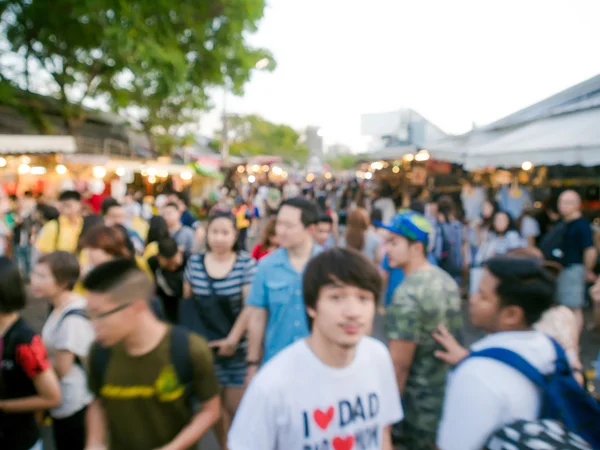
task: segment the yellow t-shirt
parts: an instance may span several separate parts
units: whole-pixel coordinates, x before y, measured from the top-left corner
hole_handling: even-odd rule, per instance
[[[131,221],[131,226],[129,227],[139,235],[143,242],[145,242],[147,238],[149,230],[149,224],[140,217],[134,217]]]
[[[36,247],[38,251],[44,254],[51,253],[58,250],[65,251],[72,253],[76,252],[79,237],[81,233],[83,224],[83,218],[79,217],[75,222],[72,222],[65,217],[59,215],[58,222],[53,220],[46,223],[41,230],[36,242]],[[60,230],[57,229],[59,224]]]
[[[143,259],[147,260],[154,256],[158,255],[159,250],[158,246],[158,242],[152,242],[147,245],[143,255]]]

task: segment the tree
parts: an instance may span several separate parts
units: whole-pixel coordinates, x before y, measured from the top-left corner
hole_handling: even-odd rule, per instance
[[[65,126],[72,132],[85,118],[84,103],[90,99],[103,98],[115,111],[125,112],[137,118],[145,130],[153,136],[175,136],[182,124],[198,121],[198,112],[210,106],[206,88],[225,85],[235,93],[240,94],[258,60],[272,57],[266,50],[250,47],[244,37],[256,30],[264,10],[264,0],[182,0],[175,2],[164,0],[52,0],[0,0],[0,14],[11,54],[21,59],[20,69],[5,76],[24,89],[29,89],[33,68],[39,68],[49,75],[48,92],[60,99]]]
[[[234,116],[228,118],[230,154],[235,155],[249,156],[264,155],[273,155],[280,156],[286,161],[290,162],[295,160],[301,163],[305,162],[308,156],[308,148],[302,142],[300,134],[290,126],[281,124],[274,124],[256,115]]]
[[[358,159],[357,155],[346,154],[342,155],[339,155],[335,157],[328,158],[326,162],[331,166],[333,170],[337,170],[340,171],[345,170],[349,170],[355,167]]]

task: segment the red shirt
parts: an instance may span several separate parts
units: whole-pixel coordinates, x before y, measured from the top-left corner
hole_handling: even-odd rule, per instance
[[[270,252],[269,248],[265,249],[264,250],[259,242],[254,248],[251,253],[251,256],[257,261],[258,261],[265,256],[267,256]]]

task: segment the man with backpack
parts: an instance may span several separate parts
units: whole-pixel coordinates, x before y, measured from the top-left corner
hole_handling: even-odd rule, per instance
[[[88,313],[97,333],[97,343],[90,350],[88,384],[96,396],[87,413],[87,449],[108,448],[115,450],[148,449],[191,449],[220,416],[220,405],[219,387],[213,364],[211,351],[205,340],[178,327],[171,327],[154,316],[149,304],[155,287],[151,281],[131,260],[119,259],[99,265],[88,274],[83,282],[88,302]]]
[[[558,344],[543,333],[533,330],[532,326],[546,310],[553,306],[556,284],[553,277],[540,260],[498,255],[484,263],[484,269],[478,290],[470,299],[470,318],[473,325],[490,333],[471,347],[471,352],[456,368],[448,378],[441,421],[438,432],[437,446],[441,450],[472,450],[484,448],[508,448],[484,446],[486,442],[497,430],[521,420],[531,422],[540,418],[558,420],[561,426],[589,441],[594,448],[600,444],[600,434],[597,425],[600,415],[600,408],[575,380],[564,352]]]
[[[47,254],[57,250],[75,253],[78,245],[78,240],[83,228],[83,222],[81,200],[81,194],[76,191],[63,191],[58,198],[59,204],[59,217],[46,223],[40,231],[36,244],[37,250],[42,254]]]

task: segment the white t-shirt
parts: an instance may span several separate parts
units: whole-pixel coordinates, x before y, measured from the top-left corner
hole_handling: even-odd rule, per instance
[[[42,332],[42,338],[47,348],[50,360],[54,363],[57,351],[66,350],[77,356],[85,366],[90,347],[95,338],[95,334],[90,321],[85,318],[75,315],[68,316],[59,324],[60,320],[67,311],[74,309],[86,309],[86,300],[82,297],[73,293],[76,299],[63,308],[53,310],[44,325]],[[60,381],[62,400],[60,405],[50,411],[51,416],[59,419],[69,417],[80,410],[91,402],[93,397],[87,386],[87,379],[86,372],[78,363],[73,363],[71,368]]]
[[[449,375],[446,390],[441,422],[438,431],[437,445],[440,450],[478,450],[482,448],[487,438],[497,429],[504,425],[521,419],[534,420],[538,418],[541,400],[540,392],[532,382],[519,372],[511,367],[498,361],[483,357],[469,359],[460,365]],[[549,338],[538,331],[496,333],[488,336],[471,346],[473,351],[500,347],[516,352],[544,374],[552,373],[555,369],[556,352]]]
[[[523,238],[535,237],[536,239],[541,233],[538,221],[534,218],[527,215],[522,217],[520,233]]]
[[[342,368],[333,368],[324,364],[312,351],[304,340],[296,342],[281,352],[260,370],[245,393],[228,436],[228,449],[233,450],[261,450],[348,449],[381,449],[383,429],[403,419],[403,413],[391,358],[385,345],[371,337],[364,337],[358,344],[354,360],[349,366]]]
[[[383,197],[374,201],[372,207],[374,209],[380,209],[382,213],[382,222],[385,224],[389,224],[396,213],[396,209],[394,201],[388,197]]]

